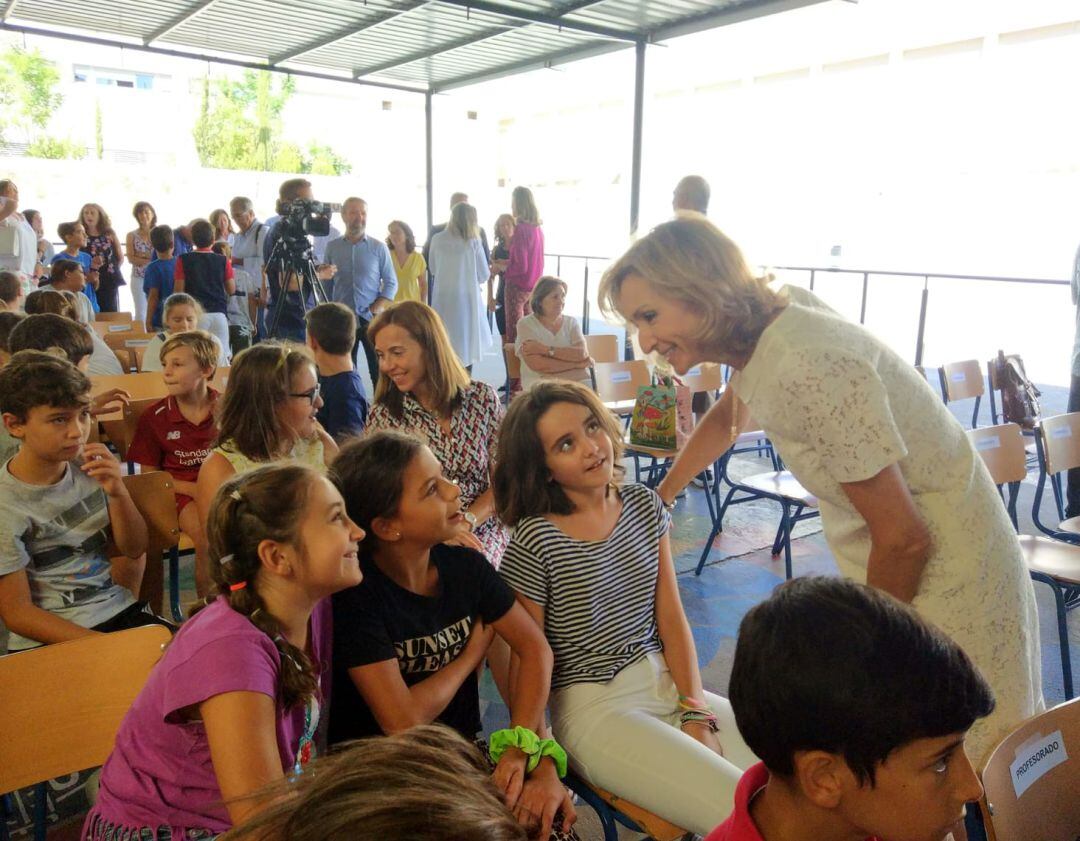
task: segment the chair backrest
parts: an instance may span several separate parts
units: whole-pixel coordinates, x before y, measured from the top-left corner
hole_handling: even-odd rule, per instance
[[[509,378],[514,379],[520,379],[521,375],[521,363],[520,359],[517,355],[514,343],[507,343],[503,345],[504,358]]]
[[[102,420],[101,426],[107,438],[116,448],[119,456],[122,461],[127,459],[127,452],[132,442],[139,420],[146,409],[162,398],[150,397],[132,401],[122,409],[122,416],[118,419]]]
[[[592,334],[584,336],[589,354],[596,363],[613,363],[619,361],[618,338],[612,334]]]
[[[984,462],[995,484],[1000,485],[1023,481],[1027,474],[1025,445],[1021,429],[1018,424],[1008,423],[995,426],[980,428],[966,431],[968,436]]]
[[[946,402],[983,396],[985,390],[980,365],[977,360],[966,360],[961,362],[947,363],[941,367],[941,383]]]
[[[164,578],[163,553],[179,544],[180,534],[172,476],[163,470],[124,476],[123,482],[136,507],[146,523],[148,532],[147,560],[139,594],[139,599],[149,603],[158,614],[162,615],[164,592]]]
[[[689,388],[692,394],[704,392],[714,392],[720,390],[723,386],[722,366],[715,364],[702,364],[688,370],[686,374],[678,376],[680,380]]]
[[[114,350],[119,348],[130,349],[137,347],[146,347],[157,334],[131,330],[120,332],[111,332],[104,335],[103,338],[106,344]]]
[[[1075,841],[1080,830],[1080,699],[1073,699],[1024,722],[994,749],[982,773],[985,794],[982,806],[984,818],[997,841]]]
[[[101,320],[97,320],[89,324],[96,334],[104,338],[105,336],[134,332],[134,326],[132,322]]]
[[[95,315],[95,321],[123,323],[129,324],[133,323],[133,315],[129,312],[100,312]]]
[[[638,387],[650,385],[651,380],[648,364],[643,360],[632,360],[612,363],[599,363],[594,366],[596,390],[602,401],[606,403],[614,403],[636,399]]]
[[[1073,412],[1054,416],[1042,419],[1037,432],[1040,437],[1047,473],[1053,474],[1076,467],[1080,467],[1080,413]]]
[[[83,769],[102,765],[111,751],[121,722],[171,637],[167,628],[155,625],[49,645],[0,659],[0,764],[0,792],[9,792]]]
[[[150,398],[161,399],[168,394],[161,371],[149,371],[116,375],[91,375],[91,395],[95,396],[113,388],[121,388],[128,391],[132,400]],[[217,369],[210,382],[210,386],[222,393],[226,389],[230,370],[229,366]]]

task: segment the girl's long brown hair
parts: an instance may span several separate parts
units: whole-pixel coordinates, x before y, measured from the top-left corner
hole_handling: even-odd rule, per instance
[[[87,208],[95,208],[98,212],[99,216],[97,228],[98,230],[98,235],[107,235],[115,238],[115,233],[109,216],[101,206],[95,203],[87,203],[80,209],[78,221],[86,227],[84,219],[84,213]]]
[[[216,590],[208,600],[196,602],[189,610],[189,616],[194,616],[216,596],[224,596],[233,609],[246,617],[269,636],[281,655],[279,687],[284,707],[290,708],[314,695],[318,690],[318,674],[315,666],[303,651],[286,640],[280,621],[266,610],[255,579],[262,566],[257,547],[265,539],[295,547],[303,554],[299,533],[310,489],[320,477],[313,469],[299,464],[279,464],[264,467],[232,477],[219,488],[211,504],[207,532],[212,576]],[[241,583],[245,586],[234,591],[230,586]]]
[[[537,429],[538,422],[550,408],[559,403],[568,403],[588,408],[611,440],[613,448],[613,479],[620,480],[625,470],[619,462],[623,449],[621,424],[590,389],[576,382],[551,380],[540,382],[512,400],[501,426],[492,484],[498,517],[510,529],[525,517],[573,513],[574,506],[561,486],[551,480],[546,465],[546,454]]]
[[[276,409],[290,396],[292,377],[305,366],[314,367],[314,363],[304,348],[298,345],[273,342],[262,342],[237,354],[230,371],[228,387],[219,403],[217,446],[226,444],[253,461],[269,462],[279,457],[295,435],[280,421]]]

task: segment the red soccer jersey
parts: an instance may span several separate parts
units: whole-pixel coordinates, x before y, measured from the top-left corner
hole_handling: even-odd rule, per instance
[[[209,456],[217,431],[212,411],[202,423],[194,425],[183,416],[174,398],[169,396],[148,407],[141,416],[128,453],[128,460],[145,466],[158,468],[169,472],[176,480],[196,482],[202,462]],[[178,493],[178,510],[191,499]],[[211,401],[216,402],[218,394],[214,389],[207,389]]]

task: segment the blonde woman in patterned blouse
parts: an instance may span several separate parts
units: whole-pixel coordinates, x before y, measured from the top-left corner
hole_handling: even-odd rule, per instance
[[[703,217],[693,213],[663,224],[639,241],[605,273],[598,292],[602,307],[619,312],[637,328],[642,351],[662,353],[679,374],[704,361],[729,364],[735,371],[729,387],[699,425],[657,491],[667,505],[690,479],[727,450],[750,415],[771,439],[795,477],[818,498],[824,533],[842,574],[885,591],[912,606],[961,645],[991,685],[996,699],[995,712],[970,728],[966,750],[977,766],[1004,735],[1043,707],[1036,601],[1018,539],[990,476],[962,427],[913,367],[868,330],[843,318],[807,290],[790,286],[776,290],[750,272],[738,247]]]

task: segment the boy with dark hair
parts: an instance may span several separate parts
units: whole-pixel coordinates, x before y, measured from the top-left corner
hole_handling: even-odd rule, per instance
[[[42,288],[51,288],[57,291],[71,291],[75,296],[77,303],[76,311],[78,320],[85,324],[89,324],[95,320],[95,313],[91,302],[84,292],[87,287],[86,278],[82,265],[78,261],[61,258],[53,262],[48,282],[42,285]]]
[[[88,252],[80,250],[88,246],[88,238],[85,228],[80,221],[60,223],[57,229],[58,236],[65,244],[65,249],[55,254],[50,262],[55,263],[60,260],[74,260],[82,266],[86,281],[85,293],[90,302],[95,313],[100,311],[96,295],[96,291],[99,281],[98,271],[92,267],[92,257]]]
[[[146,267],[143,278],[143,286],[147,296],[147,313],[146,332],[155,332],[162,328],[162,311],[163,303],[173,292],[176,259],[173,257],[174,237],[172,229],[165,225],[158,225],[151,229],[150,240],[155,252],[155,258]]]
[[[0,272],[0,312],[5,311],[17,312],[21,310],[24,298],[23,287],[18,275],[13,272],[5,270]]]
[[[147,543],[147,528],[123,484],[120,464],[103,443],[86,443],[91,421],[90,380],[73,365],[50,354],[26,351],[16,354],[0,372],[0,410],[6,430],[22,444],[17,453],[0,467],[0,617],[11,633],[8,650],[17,651],[89,635],[162,622],[112,578],[129,582],[135,590],[142,575]],[[112,564],[108,558],[117,553],[126,557]]]
[[[223,348],[230,347],[227,313],[229,297],[237,291],[231,262],[225,257],[211,251],[214,240],[214,230],[210,222],[200,218],[191,223],[191,235],[195,250],[181,255],[177,258],[174,276],[174,292],[183,292],[190,295],[200,304],[204,311],[199,326],[217,337]]]
[[[981,797],[982,786],[964,751],[965,731],[995,708],[992,692],[965,652],[905,604],[867,586],[836,578],[800,578],[779,586],[769,599],[753,608],[741,623],[728,694],[741,735],[762,762],[748,769],[738,784],[733,813],[706,841],[842,841],[864,838],[886,841],[943,841],[964,820],[965,804]]]
[[[306,341],[315,358],[323,407],[318,411],[317,420],[339,445],[348,438],[360,435],[366,423],[368,407],[362,379],[355,370],[352,357],[352,350],[356,333],[356,319],[354,313],[342,303],[323,303],[313,308],[306,315]]]

